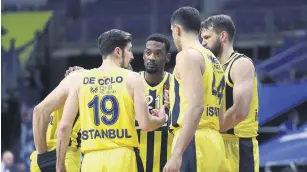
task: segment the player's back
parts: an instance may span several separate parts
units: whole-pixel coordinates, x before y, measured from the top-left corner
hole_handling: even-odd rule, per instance
[[[225,83],[223,72],[221,65],[214,55],[208,50],[204,48],[200,44],[189,47],[200,52],[203,58],[205,69],[202,76],[204,109],[199,122],[197,130],[188,147],[183,154],[182,165],[180,171],[193,171],[200,172],[207,171],[216,172],[225,171],[225,153],[223,140],[219,132],[219,110],[221,106],[221,100],[222,100]],[[172,123],[171,128],[175,135],[173,143],[176,143],[177,140],[182,127],[184,116],[187,110],[187,99],[183,93],[182,82],[176,75],[176,67],[174,71],[175,79],[175,84],[173,96],[170,91],[170,101],[173,97],[176,102],[169,102],[173,106],[171,116]]]
[[[221,101],[223,96],[223,92],[225,85],[225,81],[222,66],[214,55],[208,50],[204,48],[200,45],[196,45],[189,48],[195,49],[200,52],[204,58],[205,64],[205,71],[202,76],[202,80],[204,93],[204,110],[201,117],[199,124],[198,129],[205,128],[209,128],[218,131],[219,129],[219,116],[218,116],[221,105]],[[180,128],[182,125],[183,116],[187,108],[187,101],[183,94],[183,90],[181,86],[181,81],[176,75],[176,67],[174,71],[175,79],[175,85],[174,92],[175,96],[170,96],[175,98],[174,107],[172,113],[172,129]]]
[[[50,117],[50,121],[48,126],[46,138],[47,148],[47,152],[52,151],[56,149],[56,143],[58,131],[58,126],[60,122],[63,112],[63,107],[53,112]],[[70,147],[75,148],[79,148],[81,145],[80,125],[80,119],[78,114],[74,120],[72,132],[69,144]]]
[[[115,148],[126,147],[138,147],[138,140],[135,125],[135,118],[134,103],[127,89],[127,76],[129,71],[122,68],[106,73],[99,69],[93,69],[86,72],[84,74],[81,86],[79,90],[79,111],[80,115],[82,143],[81,148],[82,152],[87,153],[93,151],[97,151]]]

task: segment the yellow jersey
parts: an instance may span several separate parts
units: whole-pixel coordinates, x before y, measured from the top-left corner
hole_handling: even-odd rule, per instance
[[[161,127],[155,131],[149,132],[143,131],[138,128],[138,124],[136,120],[136,122],[138,137],[140,144],[139,148],[140,150],[140,155],[146,172],[159,172],[163,171],[163,169],[167,161],[170,157],[173,138],[172,134],[168,133],[169,121],[165,122],[165,124]],[[164,96],[164,90],[169,88],[173,83],[173,76],[169,73],[165,72],[164,78],[158,85],[154,86],[150,86],[145,79],[145,72],[139,72],[143,77],[144,84],[145,88],[146,100],[148,104],[149,110],[150,111],[153,109],[159,109],[165,103]],[[168,116],[169,114],[169,109],[165,109]]]
[[[257,88],[258,83],[256,75],[255,74],[253,92],[252,102],[251,100],[250,110],[247,117],[241,122],[233,128],[225,132],[229,134],[244,138],[256,137],[258,134],[258,111],[259,107],[258,102],[258,86]],[[252,61],[251,59],[242,54],[235,52],[234,52],[223,66],[223,67],[225,71],[226,84],[224,101],[225,103],[225,110],[229,109],[233,104],[233,84],[232,80],[230,76],[230,71],[233,64],[237,59],[242,58],[246,58]]]
[[[50,117],[50,121],[48,126],[46,138],[47,148],[47,152],[52,151],[56,149],[56,143],[58,131],[58,126],[60,122],[63,112],[63,106],[62,108],[58,110],[53,112]],[[79,115],[79,113],[74,120],[73,127],[70,139],[69,146],[73,148],[79,149],[81,145],[80,123]]]
[[[81,145],[81,151],[84,153],[122,147],[138,147],[138,139],[135,124],[135,116],[134,103],[127,89],[127,76],[129,71],[125,69],[119,69],[106,73],[97,68],[84,72],[82,83],[79,90],[79,109],[80,117],[82,142]]]
[[[206,65],[205,71],[202,77],[203,86],[204,94],[204,105],[205,109],[202,114],[198,127],[198,129],[205,128],[210,128],[214,130],[219,130],[219,111],[221,107],[221,101],[223,96],[223,92],[225,87],[225,80],[222,67],[218,60],[211,52],[200,45],[194,45],[196,46],[189,47],[198,51],[203,55],[205,62],[205,67]],[[170,92],[170,103],[173,107],[172,106],[171,120],[172,124],[170,129],[175,131],[181,127],[184,114],[187,109],[187,101],[183,93],[183,90],[181,86],[181,81],[176,75],[176,66],[174,69],[175,82],[174,87]]]

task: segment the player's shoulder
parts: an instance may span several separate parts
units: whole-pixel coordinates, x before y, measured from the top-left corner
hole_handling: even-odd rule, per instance
[[[85,75],[83,74],[89,70],[81,69],[83,70],[79,70],[71,72],[70,74],[65,77],[62,81],[62,83],[70,85],[78,80],[79,80]]]
[[[133,82],[137,80],[140,80],[142,78],[140,74],[140,73],[128,70],[127,71],[127,78],[128,82]]]
[[[182,64],[193,64],[201,62],[204,58],[203,59],[203,54],[199,51],[195,49],[191,48],[189,48],[184,50],[183,50],[177,54],[176,58],[176,62],[177,61]]]
[[[253,61],[250,58],[243,54],[238,53],[238,55],[235,61],[233,62],[232,69],[239,69],[237,70],[241,69],[239,70],[244,69],[253,69],[253,70],[255,69]]]
[[[70,78],[81,76],[85,75],[83,74],[87,72],[90,70],[82,69],[81,70],[77,70],[70,73],[67,77],[72,77]]]

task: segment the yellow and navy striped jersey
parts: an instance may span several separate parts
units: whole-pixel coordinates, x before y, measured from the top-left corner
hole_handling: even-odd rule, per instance
[[[169,120],[164,125],[155,131],[149,132],[141,131],[139,128],[137,131],[140,144],[139,148],[140,150],[140,155],[146,172],[159,172],[163,171],[163,169],[168,159],[170,158],[173,135],[168,132]],[[144,84],[145,88],[146,100],[148,104],[149,110],[150,111],[153,109],[158,109],[164,105],[164,90],[169,88],[172,83],[173,85],[173,76],[169,73],[165,72],[165,75],[163,79],[159,84],[155,86],[151,86],[146,82],[145,77],[145,72],[139,72],[143,77]],[[169,115],[169,111],[167,108],[166,111],[167,115]],[[138,126],[137,120],[135,125]]]
[[[84,153],[122,147],[138,147],[138,139],[135,124],[135,117],[134,102],[127,88],[127,81],[129,70],[120,68],[107,73],[99,69],[94,69],[84,72],[81,86],[80,87],[78,96],[79,100],[79,109],[80,117],[82,142],[81,145],[81,151]]]
[[[202,77],[203,86],[204,94],[204,105],[205,109],[202,114],[198,127],[198,129],[205,128],[210,128],[219,131],[219,111],[221,107],[221,103],[225,86],[225,80],[223,70],[221,65],[215,56],[211,52],[200,45],[196,45],[189,48],[195,49],[200,52],[204,58],[206,67]],[[170,129],[176,131],[182,127],[182,123],[185,113],[187,109],[187,101],[184,95],[183,90],[181,86],[181,81],[176,75],[176,65],[173,73],[175,79],[175,83],[174,88],[170,89],[170,104],[174,106],[172,108],[171,119],[172,124]],[[193,84],[192,82],[188,84]]]
[[[46,138],[47,148],[47,152],[52,151],[56,149],[56,143],[58,131],[58,126],[60,122],[63,112],[63,106],[62,108],[58,110],[53,112],[50,117],[50,121],[48,126]],[[70,147],[75,148],[80,148],[81,144],[80,123],[79,114],[78,114],[75,119],[73,123],[73,126],[69,144]]]
[[[256,137],[258,134],[258,103],[258,86],[257,88],[258,82],[256,74],[254,80],[253,95],[248,116],[241,122],[233,128],[228,130],[226,133],[229,134],[244,138]],[[226,86],[225,92],[226,92],[224,99],[225,104],[224,108],[225,107],[224,111],[230,108],[233,104],[233,84],[232,80],[230,76],[230,71],[234,62],[238,59],[241,58],[246,58],[252,61],[251,59],[242,54],[235,52],[234,52],[223,66],[224,70],[225,70]]]

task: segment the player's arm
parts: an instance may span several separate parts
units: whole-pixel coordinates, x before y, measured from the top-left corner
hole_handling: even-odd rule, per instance
[[[176,59],[178,68],[177,68],[182,84],[184,95],[187,100],[187,108],[184,114],[184,120],[183,118],[182,128],[174,147],[172,156],[181,156],[187,147],[194,135],[198,126],[201,116],[204,110],[204,95],[202,79],[202,72],[201,65],[203,58],[201,54],[197,51],[193,50],[188,50],[187,52],[178,54]]]
[[[69,140],[74,120],[78,112],[79,103],[78,100],[78,95],[79,89],[81,82],[81,75],[79,75],[75,77],[71,83],[71,87],[69,89],[69,93],[67,99],[65,103],[63,112],[61,120],[59,126],[58,131],[56,152],[57,154],[57,160],[56,164],[57,170],[58,171],[65,168],[65,157],[67,149],[69,144]]]
[[[49,121],[50,121],[50,114],[54,111],[62,107],[64,104],[68,94],[68,91],[71,77],[69,76],[68,76],[60,82],[60,83],[47,97],[34,108],[33,113],[33,130],[34,142],[36,149],[39,153],[43,153],[47,151],[46,139],[46,135]]]
[[[136,119],[138,122],[139,126],[142,130],[149,131],[155,130],[163,125],[165,121],[165,116],[164,118],[153,116],[149,113],[149,111],[147,103],[145,97],[144,87],[142,79],[140,74],[134,73],[133,73],[131,77],[130,81],[132,85],[133,93],[134,107],[136,115]]]
[[[220,127],[220,131],[223,132],[233,127],[242,121],[246,118],[249,112],[253,94],[254,79],[255,75],[255,70],[254,66],[251,61],[245,58],[241,58],[237,60],[236,60],[233,65],[230,72],[230,75],[232,79],[233,83],[233,106],[231,107],[224,113],[222,123]]]

